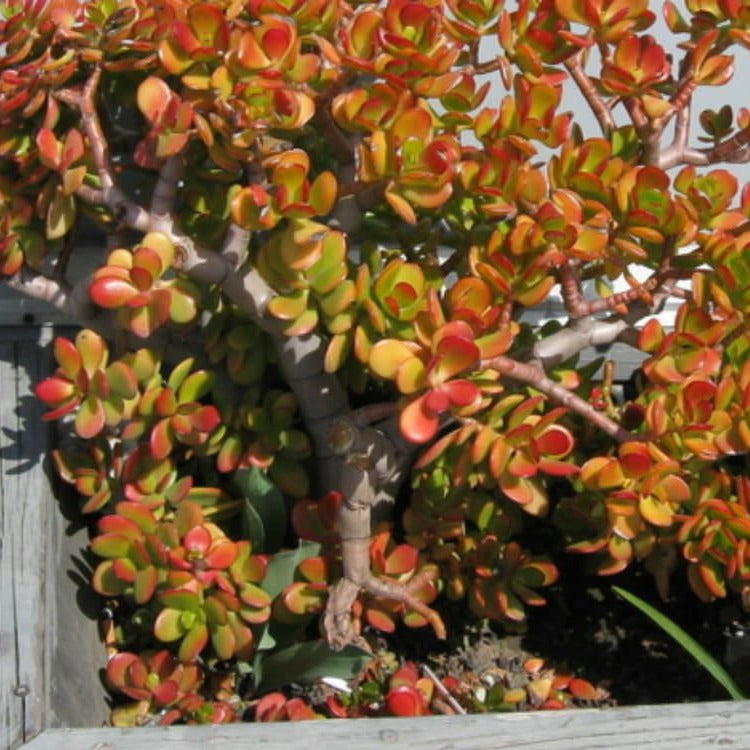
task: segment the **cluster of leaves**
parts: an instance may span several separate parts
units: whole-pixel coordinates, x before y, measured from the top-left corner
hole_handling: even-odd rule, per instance
[[[313,631],[333,585],[347,572],[337,522],[370,501],[340,496],[334,479],[310,455],[362,474],[371,496],[400,490],[407,509],[394,525],[373,530],[368,550],[371,573],[422,604],[465,597],[477,617],[519,623],[558,575],[551,553],[532,546],[533,530],[548,518],[571,551],[588,554],[597,573],[614,574],[642,560],[666,595],[671,572],[682,566],[701,600],[736,594],[750,610],[750,485],[731,464],[750,452],[750,189],[717,163],[748,160],[750,112],[726,107],[699,115],[703,147],[690,145],[689,104],[701,87],[724,85],[750,44],[750,10],[738,0],[664,2],[664,19],[680,43],[681,65],[652,33],[655,17],[645,0],[521,0],[385,0],[373,4],[335,0],[126,0],[10,0],[0,10],[0,274],[20,290],[57,304],[87,325],[74,340],[55,339],[56,371],[34,390],[71,436],[53,454],[58,473],[81,495],[83,512],[101,514],[91,548],[102,560],[93,573],[94,589],[117,604],[109,682],[133,701],[117,722],[230,720],[242,716],[250,671],[258,691],[277,691],[279,675],[290,681],[358,672],[365,658],[355,649],[333,657]],[[390,401],[397,418],[378,433],[407,446],[392,476],[411,477],[398,489],[375,486],[373,447],[335,450],[319,427],[378,397]],[[406,667],[378,683],[377,697],[339,701],[338,716],[385,705],[392,713],[427,714],[433,698],[431,684]],[[366,589],[354,601],[352,633],[425,626],[424,612]],[[582,350],[621,341],[642,353],[644,386],[635,398],[616,401],[610,369],[581,359]],[[107,234],[107,258],[90,274],[76,279],[77,231]],[[544,678],[527,698],[499,691],[486,706],[564,702],[560,692],[581,684]],[[589,137],[561,107],[566,83],[577,86],[602,131]],[[275,696],[257,705],[257,718],[295,718],[313,710]],[[559,294],[567,321],[537,326],[526,313],[556,300]],[[653,317],[667,300],[680,303],[673,326],[666,328]],[[126,353],[113,357],[100,331],[110,331]],[[343,541],[367,538],[369,518],[362,511],[358,530]],[[502,91],[490,106],[491,74]],[[481,59],[491,41],[499,54]]]
[[[331,679],[319,686],[317,695],[294,695],[276,689],[255,700],[238,701],[232,675],[218,672],[213,677],[213,701],[208,701],[196,692],[207,679],[200,667],[182,663],[166,650],[141,653],[119,652],[107,663],[106,680],[113,690],[133,700],[115,709],[114,718],[117,725],[129,725],[156,716],[161,726],[184,720],[190,723],[220,723],[237,720],[243,711],[259,722],[296,721],[327,718],[354,718],[384,716],[411,717],[450,714],[469,711],[473,713],[526,710],[552,710],[605,704],[609,694],[585,680],[550,668],[539,658],[528,658],[518,673],[508,674],[494,683],[489,689],[468,672],[462,676],[446,675],[442,680],[428,667],[420,677],[420,670],[414,662],[394,663],[393,656],[386,653],[376,655],[349,686]]]
[[[352,718],[383,716],[413,717],[450,714],[469,711],[473,713],[526,710],[553,710],[606,703],[609,694],[585,680],[550,668],[539,658],[528,658],[518,673],[508,673],[497,678],[488,689],[473,673],[465,672],[459,676],[450,674],[441,679],[429,668],[421,670],[412,662],[394,666],[386,656],[380,654],[360,676],[354,689],[340,690],[331,687],[316,701],[301,696],[289,697],[282,692],[273,692],[260,699],[254,707],[254,718],[259,721],[292,721],[323,717]]]
[[[663,596],[667,597],[669,576],[683,558],[693,591],[705,601],[726,597],[729,589],[746,599],[748,588],[745,522],[749,491],[744,456],[750,448],[747,438],[747,386],[750,361],[745,359],[741,365],[723,364],[715,349],[705,345],[712,337],[705,329],[710,320],[698,310],[681,309],[676,330],[663,338],[643,367],[647,375],[660,381],[638,397],[639,416],[649,433],[659,440],[623,442],[614,453],[586,460],[575,480],[581,491],[556,507],[559,522],[571,539],[571,550],[594,554],[599,573],[612,574],[621,571],[634,559],[643,560],[655,577]],[[658,324],[644,328],[644,335],[662,338]]]
[[[292,511],[292,525],[298,538],[315,543],[316,554],[311,555],[300,562],[295,572],[295,580],[284,589],[280,598],[278,613],[282,618],[292,620],[320,613],[324,609],[329,587],[340,575],[341,551],[336,519],[342,499],[341,494],[332,492],[317,501],[303,500],[297,502]],[[414,546],[408,543],[396,544],[388,527],[373,534],[369,547],[370,569],[376,576],[395,580],[409,587],[411,592],[418,600],[428,604],[435,600],[442,585],[437,566]],[[362,595],[355,604],[353,614],[359,631],[365,624],[383,633],[394,632],[399,621],[410,627],[423,627],[428,623],[425,618],[402,603],[379,596]]]

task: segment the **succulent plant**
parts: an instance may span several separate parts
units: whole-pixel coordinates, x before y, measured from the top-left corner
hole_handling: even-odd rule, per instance
[[[737,0],[690,0],[660,4],[667,29],[656,27],[656,5],[645,0],[545,0],[509,4],[493,0],[252,0],[241,2],[7,0],[0,14],[0,276],[19,291],[51,304],[83,326],[74,340],[54,339],[55,370],[34,388],[62,435],[53,460],[62,479],[77,489],[84,512],[103,514],[91,548],[103,559],[92,577],[96,590],[119,603],[118,645],[129,653],[168,646],[179,658],[261,675],[263,664],[315,630],[307,625],[322,610],[323,635],[334,650],[365,644],[372,630],[429,624],[443,638],[442,597],[468,600],[475,613],[514,626],[557,576],[558,539],[606,576],[641,561],[665,596],[671,575],[685,574],[700,599],[730,597],[747,610],[743,459],[750,451],[750,192],[732,168],[750,155],[750,111],[721,103],[700,112],[705,87],[728,83],[750,49],[750,14]],[[183,696],[159,721],[230,720],[242,714],[245,703],[202,687]],[[615,344],[643,359],[640,392],[618,395]],[[542,676],[531,697],[492,695],[493,706],[559,702],[552,683]],[[404,712],[422,712],[430,696],[403,673]],[[308,710],[275,697],[260,714],[290,718]],[[385,525],[371,524],[372,508],[392,503],[397,512]],[[576,90],[591,122],[567,110],[569,89]],[[126,720],[138,724],[151,709],[138,703]],[[95,266],[78,260],[95,245]]]
[[[113,655],[107,664],[106,679],[109,685],[117,691],[136,701],[147,701],[159,709],[174,705],[189,693],[197,689],[203,680],[200,668],[196,665],[183,663],[167,650],[159,650],[137,654],[121,651]]]
[[[187,662],[194,661],[210,642],[219,659],[227,659],[235,655],[248,659],[254,650],[255,642],[252,626],[264,623],[270,615],[270,598],[258,585],[263,579],[267,562],[265,557],[251,554],[250,543],[246,541],[232,542],[215,524],[205,521],[200,505],[184,499],[179,505],[173,519],[157,520],[153,513],[137,502],[121,502],[116,505],[116,514],[102,517],[98,524],[100,533],[92,541],[92,552],[105,559],[94,571],[93,586],[103,596],[126,596],[139,606],[150,605],[153,612],[153,633],[162,642],[179,642],[178,657]]]

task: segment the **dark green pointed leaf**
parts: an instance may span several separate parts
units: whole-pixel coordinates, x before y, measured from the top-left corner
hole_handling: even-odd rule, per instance
[[[271,556],[262,584],[262,587],[269,595],[273,599],[281,593],[283,589],[295,580],[295,572],[299,564],[304,560],[319,554],[321,544],[300,539],[298,548],[277,553]],[[294,624],[284,624],[272,617],[264,626],[259,635],[258,651],[267,651],[281,645],[290,644],[296,640],[309,620],[305,620]]]
[[[337,677],[343,679],[350,679],[356,676],[372,658],[372,654],[353,646],[348,646],[339,651],[333,651],[323,640],[295,644],[264,658],[262,664],[262,675],[258,690],[263,693],[274,690],[291,683],[310,683],[323,677]]]
[[[582,381],[590,381],[603,364],[606,358],[602,357],[598,357],[585,365],[576,368],[578,373],[580,376]]]
[[[731,676],[712,655],[707,652],[697,641],[673,621],[648,603],[630,592],[617,586],[612,586],[613,591],[620,597],[634,606],[649,618],[671,637],[707,671],[727,692],[735,700],[744,700],[746,697],[734,681]]]
[[[235,471],[234,478],[244,498],[243,509],[243,522],[257,534],[259,520],[261,525],[263,537],[260,544],[256,545],[256,541],[252,538],[254,551],[272,553],[280,548],[286,535],[288,523],[288,515],[285,501],[277,486],[257,467]]]
[[[251,544],[253,550],[260,552],[265,548],[265,531],[263,521],[251,502],[247,498],[243,498],[241,507],[242,521],[242,538],[248,540]]]
[[[319,554],[321,545],[317,543],[301,539],[296,549],[288,550],[275,554],[270,559],[262,587],[269,595],[273,599],[288,585],[293,582],[297,566],[304,560]]]

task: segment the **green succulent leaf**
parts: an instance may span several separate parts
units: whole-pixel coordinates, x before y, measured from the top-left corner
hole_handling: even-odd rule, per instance
[[[183,636],[185,632],[182,623],[182,611],[178,609],[172,609],[168,608],[162,610],[157,617],[154,626],[154,634],[160,640],[167,642],[171,642],[177,640]]]
[[[259,550],[264,549],[265,543],[265,530],[262,519],[260,515],[253,505],[247,498],[243,498],[241,507],[242,529],[242,537],[250,542],[253,548]]]
[[[198,401],[210,392],[212,386],[214,381],[213,375],[209,372],[201,370],[187,376],[178,388],[178,399],[180,403]]]
[[[308,683],[324,677],[337,677],[343,679],[350,679],[356,676],[372,658],[372,654],[353,646],[348,646],[339,651],[334,651],[323,641],[309,641],[293,645],[263,658],[262,663],[262,677],[257,690],[264,692],[274,690],[292,682],[297,683]]]
[[[301,498],[309,495],[310,487],[307,473],[302,465],[297,461],[284,455],[277,455],[269,469],[269,474],[276,486],[288,496],[296,498]]]
[[[194,358],[190,357],[183,360],[175,366],[171,372],[166,385],[175,392],[183,383],[188,376],[195,362]],[[194,399],[185,399],[189,401]]]
[[[75,221],[76,213],[76,198],[72,195],[66,195],[61,189],[55,196],[48,209],[46,227],[46,235],[47,239],[52,240],[59,239],[68,233],[71,229]]]
[[[300,540],[297,548],[276,553],[271,557],[261,586],[271,599],[275,599],[282,591],[294,581],[298,567],[303,561],[318,555],[321,548],[320,543]],[[309,620],[301,620],[292,624],[286,624],[272,617],[264,626],[259,638],[258,651],[266,651],[296,642],[299,638],[301,632]],[[258,663],[258,668],[262,670],[262,665]]]
[[[253,543],[253,549],[269,553],[274,552],[280,548],[285,536],[288,523],[288,514],[283,496],[275,484],[257,467],[235,471],[234,478],[243,496],[243,523],[249,533],[248,537]]]
[[[205,624],[201,623],[193,626],[182,640],[178,652],[178,656],[181,661],[188,662],[194,661],[205,647],[209,640],[209,632],[208,628]]]
[[[113,392],[126,399],[134,398],[137,393],[138,385],[135,375],[132,369],[122,361],[115,361],[108,366],[106,370],[106,378],[109,385]]]
[[[296,569],[301,562],[320,553],[321,547],[319,543],[305,540],[301,540],[296,548],[277,553],[271,557],[262,586],[271,598],[275,598],[286,586],[293,582]]]

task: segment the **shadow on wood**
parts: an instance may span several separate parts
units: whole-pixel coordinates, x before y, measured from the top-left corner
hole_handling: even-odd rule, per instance
[[[66,519],[55,496],[45,464],[51,436],[49,426],[40,419],[44,409],[32,395],[31,386],[49,372],[49,328],[0,328],[0,750],[12,750],[46,728],[58,726],[99,726],[107,716],[106,696],[98,674],[105,657],[97,634],[97,625],[84,575],[76,561],[83,560],[88,541],[87,529]]]

